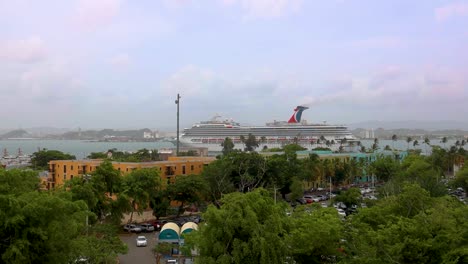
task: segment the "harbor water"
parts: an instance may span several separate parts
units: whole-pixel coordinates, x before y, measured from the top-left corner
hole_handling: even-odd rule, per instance
[[[175,148],[174,143],[162,141],[152,142],[102,142],[75,140],[35,140],[0,140],[0,150],[4,152],[5,148],[9,154],[14,156],[18,154],[18,150],[21,149],[22,153],[28,155],[34,153],[40,149],[57,150],[74,155],[79,159],[85,158],[87,156],[92,152],[103,152],[114,148],[120,151],[134,151],[145,148],[150,150],[155,149],[160,149]],[[401,150],[414,149],[412,142],[408,145],[405,140],[399,140],[395,141],[389,140],[379,140],[379,149],[383,150],[387,144],[392,148]],[[441,143],[440,140],[432,139],[431,141],[431,145],[438,145],[447,148],[455,144],[455,140],[450,140],[445,144]],[[416,149],[421,149],[423,153],[430,151],[431,147],[426,145],[419,141],[419,146],[416,146]],[[368,149],[371,147],[374,142],[373,140],[362,140],[360,143]],[[464,146],[466,150],[468,146]]]

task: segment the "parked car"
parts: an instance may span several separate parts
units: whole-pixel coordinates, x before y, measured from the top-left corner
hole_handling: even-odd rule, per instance
[[[148,223],[145,223],[140,225],[142,230],[142,231],[147,232],[153,232],[155,229],[153,225]]]
[[[136,246],[138,247],[142,246],[146,247],[147,245],[147,240],[145,236],[138,236],[136,239]]]
[[[320,199],[318,197],[309,195],[305,195],[304,197],[303,195],[303,198],[307,203],[320,202]]]
[[[342,209],[341,208],[337,208],[337,211],[340,216],[345,217],[346,216],[346,212]]]
[[[158,231],[162,228],[162,226],[169,221],[166,220],[154,220],[156,221],[152,221],[151,223],[157,232]]]
[[[317,195],[317,197],[320,201],[324,201],[328,199],[329,198],[325,195]]]
[[[135,224],[127,224],[125,225],[124,226],[124,230],[128,232],[132,232],[139,233],[142,231],[141,227]]]

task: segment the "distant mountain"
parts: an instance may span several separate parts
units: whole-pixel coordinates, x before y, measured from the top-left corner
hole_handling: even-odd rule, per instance
[[[71,139],[69,140],[77,139],[100,140],[108,138],[115,138],[113,137],[121,138],[123,137],[131,139],[142,139],[144,132],[152,132],[149,128],[143,128],[145,129],[131,130],[117,130],[111,129],[93,130],[77,131],[73,131],[67,132],[57,137],[63,139]]]
[[[28,138],[32,137],[32,135],[26,131],[22,129],[17,129],[19,130],[14,130],[6,133],[0,136],[1,139],[18,138]]]
[[[351,124],[349,125],[350,129],[355,129],[360,128],[369,129],[373,128],[374,129],[378,128],[389,129],[419,129],[431,131],[440,130],[461,130],[468,131],[468,122],[454,121],[417,121],[413,120],[401,121],[377,121],[368,121]]]

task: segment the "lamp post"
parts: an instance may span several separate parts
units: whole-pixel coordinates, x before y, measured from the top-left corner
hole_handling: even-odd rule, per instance
[[[177,133],[176,150],[176,156],[180,155],[179,154],[179,112],[180,98],[181,98],[179,94],[177,94],[177,100],[176,98],[175,103],[177,106]]]

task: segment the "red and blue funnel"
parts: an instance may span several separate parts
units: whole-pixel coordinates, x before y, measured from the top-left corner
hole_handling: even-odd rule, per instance
[[[288,121],[288,123],[300,123],[301,119],[302,113],[304,110],[308,109],[308,107],[302,106],[298,106],[294,109],[294,113]]]

